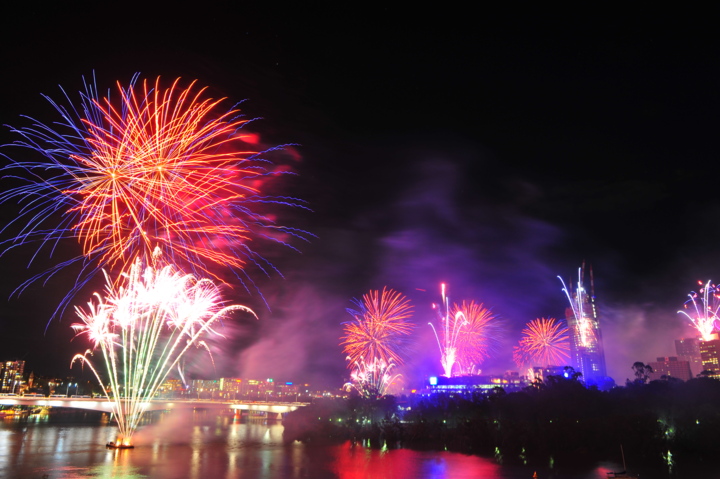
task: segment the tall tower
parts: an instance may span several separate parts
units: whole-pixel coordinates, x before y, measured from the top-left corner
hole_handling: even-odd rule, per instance
[[[570,335],[571,351],[571,359],[575,370],[581,373],[584,380],[591,383],[607,376],[602,338],[595,300],[592,268],[590,268],[590,292],[586,290],[584,285],[585,267],[584,263],[578,270],[578,283],[573,291],[571,282],[567,288],[564,281],[560,278],[570,306],[566,309],[566,318]]]

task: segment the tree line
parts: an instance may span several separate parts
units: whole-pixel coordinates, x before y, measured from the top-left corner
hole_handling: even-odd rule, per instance
[[[673,461],[701,463],[714,460],[716,453],[715,437],[720,429],[720,380],[702,377],[685,382],[670,379],[648,382],[634,381],[607,391],[587,387],[575,377],[552,376],[519,392],[506,393],[501,387],[489,393],[413,395],[397,397],[389,396],[371,398],[353,397],[343,400],[323,400],[289,414],[285,421],[285,439],[309,442],[346,441],[365,441],[378,446],[448,450],[495,457],[499,462],[509,464],[570,465],[602,460],[619,460],[620,445],[624,447],[625,455],[637,464],[658,464]]]

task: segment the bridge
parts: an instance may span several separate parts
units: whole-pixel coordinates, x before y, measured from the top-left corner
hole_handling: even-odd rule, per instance
[[[243,411],[263,412],[280,415],[308,405],[308,403],[223,400],[154,399],[140,403],[145,411],[169,410],[178,409],[230,409],[239,414]],[[114,403],[109,401],[105,398],[81,398],[47,397],[0,396],[0,405],[9,406],[54,407],[72,408],[90,410],[111,413]]]

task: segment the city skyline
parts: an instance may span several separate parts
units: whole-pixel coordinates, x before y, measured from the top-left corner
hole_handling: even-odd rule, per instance
[[[706,17],[631,9],[618,16],[609,11],[591,19],[527,12],[468,18],[461,11],[409,12],[396,6],[355,11],[296,6],[286,10],[232,7],[222,11],[200,11],[191,19],[181,12],[153,11],[145,18],[166,17],[174,28],[165,30],[138,18],[131,35],[105,36],[116,16],[105,11],[106,22],[96,21],[97,10],[55,6],[37,11],[15,4],[3,22],[1,60],[8,68],[0,98],[1,124],[25,126],[24,114],[48,124],[54,121],[51,107],[40,95],[63,98],[59,85],[72,97],[93,74],[103,91],[139,72],[148,77],[199,79],[216,98],[249,99],[240,106],[249,118],[265,117],[251,124],[262,145],[294,144],[282,161],[295,174],[276,186],[277,193],[307,199],[310,210],[282,213],[282,223],[317,235],[300,253],[262,251],[283,274],[255,278],[264,299],[230,283],[232,298],[257,310],[261,320],[250,325],[226,324],[227,344],[215,344],[218,369],[264,376],[279,370],[338,383],[347,370],[337,341],[350,299],[385,286],[401,291],[414,302],[420,338],[413,375],[438,367],[430,330],[423,329],[441,281],[451,285],[452,301],[476,300],[491,308],[506,326],[495,356],[482,369],[503,371],[512,367],[511,350],[525,324],[538,317],[564,318],[565,301],[556,277],[570,278],[582,260],[594,266],[608,373],[619,383],[632,376],[631,364],[673,354],[673,341],[694,334],[677,312],[696,283],[716,279],[720,257],[716,252],[715,129],[718,42]],[[72,313],[48,323],[71,275],[69,271],[2,302],[0,351],[33,364],[62,369],[86,346],[71,336]],[[3,273],[0,292],[6,299],[21,283],[56,260],[42,255],[28,271],[29,250],[15,247],[0,258]],[[0,211],[2,226],[18,216],[16,206],[5,204]],[[71,255],[77,244],[58,245],[55,259]],[[1,129],[0,145],[17,140],[6,128]],[[17,149],[2,148],[2,154],[19,159]],[[199,372],[212,367],[198,363]]]

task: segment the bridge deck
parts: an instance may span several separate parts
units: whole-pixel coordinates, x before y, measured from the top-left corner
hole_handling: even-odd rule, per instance
[[[181,400],[155,399],[141,403],[146,411],[198,408],[222,408],[253,411],[261,411],[275,413],[286,413],[307,405],[308,403],[267,402],[245,401],[182,400]],[[15,406],[64,407],[108,412],[112,412],[113,403],[104,398],[61,398],[53,397],[49,398],[14,396],[0,396],[0,405]]]

